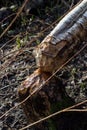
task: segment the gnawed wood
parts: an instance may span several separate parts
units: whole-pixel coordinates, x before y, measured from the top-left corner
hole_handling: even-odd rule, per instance
[[[86,39],[87,33],[87,0],[83,0],[80,4],[73,9],[71,10],[69,14],[64,17],[50,34],[44,39],[40,45],[35,49],[34,54],[36,58],[37,66],[40,68],[37,70],[24,81],[19,88],[18,91],[19,96],[21,101],[23,100],[30,95],[32,95],[29,99],[22,104],[24,110],[27,116],[27,118],[29,122],[33,122],[38,120],[50,114],[68,106],[72,105],[73,101],[69,98],[65,91],[65,85],[59,78],[55,77],[51,78],[52,79],[47,82],[45,81],[47,81],[51,75],[52,72],[56,70],[78,50],[78,45],[79,47],[82,43],[80,42],[83,41]],[[57,128],[55,124],[54,122],[56,121],[57,123],[56,123],[58,126],[57,118],[56,119],[52,119],[47,121],[48,128],[50,128],[53,130],[59,129]],[[40,130],[45,130],[45,126],[41,123],[39,127],[40,127]],[[37,90],[37,91],[35,94],[34,92]],[[31,94],[34,93],[33,95]],[[42,85],[42,89],[41,87]]]
[[[87,0],[83,0],[80,4],[73,9],[63,18],[49,35],[43,40],[41,44],[37,46],[37,47],[34,51],[34,55],[36,59],[37,66],[42,70],[48,72],[52,72],[56,70],[67,60],[75,53],[82,44],[82,41],[86,40],[87,34]]]
[[[56,77],[53,77],[52,79],[45,84],[39,92],[38,91],[33,95],[25,102],[22,105],[23,108],[29,122],[29,123],[32,122],[36,121],[50,114],[59,110],[67,107],[73,104],[74,103],[68,95],[66,94],[65,89],[65,84],[63,84],[62,80]],[[38,90],[41,85],[50,77],[50,73],[45,73],[41,71],[39,69],[37,70],[23,82],[19,88],[18,93],[21,101],[25,99],[27,96],[31,95],[34,91]],[[51,119],[47,121],[47,126],[42,123],[37,126],[38,127],[40,127],[40,130],[45,130],[45,126],[46,127],[50,128],[49,127],[53,128],[56,127],[56,126],[53,120],[51,120]],[[55,128],[54,130],[56,130]]]

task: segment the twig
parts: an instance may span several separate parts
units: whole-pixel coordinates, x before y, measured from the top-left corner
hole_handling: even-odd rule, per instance
[[[1,88],[0,87],[0,91],[4,89],[10,87],[8,86],[16,85],[18,83],[16,82],[9,85],[5,86]]]
[[[3,36],[9,29],[15,21],[19,16],[23,9],[26,4],[29,0],[25,0],[25,1],[22,6],[19,10],[14,18],[8,26],[4,31],[3,33],[2,31],[2,35],[1,33],[0,38],[4,37]]]
[[[7,19],[13,16],[14,15],[16,15],[16,13],[12,13],[12,14],[6,17],[2,20],[0,21],[0,25],[2,23]]]
[[[70,8],[70,6],[65,0],[61,0],[62,2],[62,4],[63,2],[65,6],[69,8]]]
[[[66,112],[87,112],[87,109],[69,109],[71,110],[67,110]]]

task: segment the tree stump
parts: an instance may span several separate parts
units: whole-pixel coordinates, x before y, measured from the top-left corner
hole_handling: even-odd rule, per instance
[[[21,101],[25,99],[26,97],[30,95],[35,91],[39,89],[41,85],[43,85],[41,91],[40,89],[38,93],[38,91],[33,95],[25,102],[22,105],[23,108],[29,122],[31,123],[38,120],[55,112],[62,109],[72,105],[74,103],[70,97],[66,94],[65,89],[65,83],[64,85],[63,81],[56,77],[54,77],[51,79],[45,84],[43,83],[52,75],[49,73],[43,72],[39,69],[37,70],[23,82],[19,88],[18,93]],[[45,122],[38,125],[37,127],[41,129],[42,130],[46,130],[46,128],[51,128],[48,130],[51,130],[53,127],[53,130],[56,130],[56,127],[54,119],[50,119]]]

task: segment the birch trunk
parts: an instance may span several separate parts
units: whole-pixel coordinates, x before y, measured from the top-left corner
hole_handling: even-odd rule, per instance
[[[48,72],[52,72],[56,70],[66,61],[75,53],[82,44],[82,41],[85,41],[87,36],[87,0],[83,0],[82,2],[77,5],[79,6],[77,6],[73,9],[63,18],[49,35],[43,40],[41,44],[37,46],[37,47],[34,51],[34,55],[36,59],[37,66],[42,70]]]

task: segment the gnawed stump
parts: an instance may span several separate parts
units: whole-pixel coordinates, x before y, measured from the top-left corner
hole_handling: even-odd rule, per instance
[[[42,89],[38,91],[33,95],[24,103],[22,105],[23,108],[29,122],[31,123],[40,119],[46,116],[51,114],[52,113],[69,106],[72,105],[73,102],[72,101],[68,96],[65,91],[65,86],[62,81],[58,78],[57,77],[53,77],[52,79],[47,82],[44,86],[42,86]],[[21,101],[25,99],[26,97],[30,95],[35,91],[39,89],[44,83],[51,75],[50,73],[45,73],[41,71],[38,69],[23,82],[19,88],[18,91],[19,96]],[[38,129],[40,127],[41,130],[43,129],[44,130],[47,128],[45,127],[51,128],[56,128],[56,124],[55,126],[53,119],[50,119],[45,122],[38,125]],[[54,130],[56,129],[52,129]]]
[[[78,47],[82,48],[81,47],[82,45],[82,41],[86,41],[87,37],[87,0],[83,0],[64,17],[47,37],[42,41],[40,45],[38,45],[34,52],[35,57],[37,66],[39,69],[37,70],[23,82],[19,88],[18,93],[21,101],[23,100],[30,95],[32,95],[27,101],[22,104],[24,110],[26,114],[27,118],[29,122],[33,122],[51,114],[52,113],[72,105],[73,101],[69,98],[65,91],[65,85],[59,78],[55,77],[51,78],[51,80],[47,81],[53,72],[57,70],[67,61],[79,50]],[[42,123],[37,127],[41,130],[46,130],[46,128],[49,128],[49,130],[58,130],[58,126],[59,124],[57,118],[52,118],[43,123]],[[36,90],[40,90],[36,92],[35,93]],[[46,83],[46,84],[43,83],[47,82]]]

